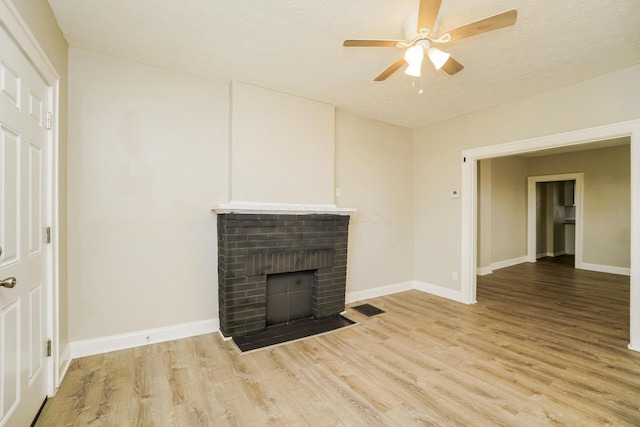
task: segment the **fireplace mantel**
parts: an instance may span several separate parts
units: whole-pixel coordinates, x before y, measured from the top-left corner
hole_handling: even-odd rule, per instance
[[[247,214],[295,214],[299,215],[318,214],[351,215],[356,213],[356,208],[340,208],[335,205],[315,204],[301,204],[281,203],[275,202],[271,203],[257,202],[231,201],[230,203],[214,205],[211,210],[218,214],[232,213]]]

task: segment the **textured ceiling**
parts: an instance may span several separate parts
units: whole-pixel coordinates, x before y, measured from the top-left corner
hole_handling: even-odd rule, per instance
[[[508,102],[640,63],[640,5],[638,0],[443,0],[440,16],[440,28],[448,29],[513,8],[518,9],[518,21],[514,26],[459,41],[443,48],[464,65],[466,69],[452,77],[425,64],[422,81],[424,93],[419,95],[412,78],[399,71],[382,83],[372,79],[403,54],[402,50],[394,48],[343,48],[342,41],[347,38],[401,39],[403,19],[418,9],[419,0],[48,0],[70,46],[96,51],[206,78],[237,80],[284,92],[330,103],[345,111],[395,124],[414,128]]]

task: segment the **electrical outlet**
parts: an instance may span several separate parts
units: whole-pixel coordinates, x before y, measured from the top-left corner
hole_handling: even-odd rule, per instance
[[[452,279],[455,281],[459,280],[458,279],[458,274],[457,272],[453,272],[452,275]]]

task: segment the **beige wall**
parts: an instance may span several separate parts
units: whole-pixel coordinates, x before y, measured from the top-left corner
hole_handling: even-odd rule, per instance
[[[231,98],[231,154],[230,158],[231,178],[231,201],[294,203],[303,204],[334,204],[334,172],[335,110],[333,105],[289,95],[239,82],[233,82]]]
[[[569,153],[551,156],[537,157],[528,159],[527,170],[529,176],[538,176],[567,173],[584,172],[583,226],[583,262],[592,264],[630,268],[630,145]]]
[[[68,309],[67,300],[68,296],[67,257],[67,193],[66,189],[67,175],[67,133],[68,111],[68,45],[59,28],[52,12],[47,2],[42,0],[12,0],[12,2],[52,64],[60,77],[58,118],[59,124],[58,142],[59,158],[58,172],[59,190],[59,223],[60,227],[58,231],[59,243],[59,303],[59,320],[60,346],[61,350],[69,342],[68,327]]]
[[[335,198],[339,207],[357,207],[357,213],[351,217],[349,239],[347,292],[357,292],[378,287],[402,283],[413,279],[413,179],[412,156],[412,130],[339,112],[336,118],[336,186],[340,191],[340,196]]]
[[[478,226],[477,239],[477,266],[480,270],[486,270],[491,268],[491,248],[492,226],[491,222],[492,174],[492,159],[488,159],[478,162],[477,197],[477,222]]]
[[[536,186],[536,256],[546,256],[548,252],[547,237],[547,187],[546,183],[537,183]]]
[[[71,340],[76,341],[208,319],[217,318],[217,286],[216,217],[209,209],[213,204],[228,202],[228,150],[229,94],[228,83],[202,80],[83,50],[70,49],[71,107],[69,171],[70,259],[70,298]],[[325,169],[325,184],[331,182],[331,201],[324,195],[316,203],[333,203],[333,179],[342,191],[336,202],[340,207],[357,207],[359,212],[351,219],[347,292],[356,292],[412,280],[413,274],[413,213],[412,130],[341,113],[337,113],[335,134],[335,152],[331,149],[332,164]],[[261,159],[266,162],[278,152],[266,152]]]
[[[229,103],[228,82],[207,81],[75,49],[68,58],[68,47],[46,2],[41,0],[12,0],[60,76],[59,144],[60,222],[60,346],[72,341],[217,317],[215,217],[209,210],[210,204],[229,201],[228,141]],[[355,292],[414,279],[452,289],[460,289],[451,272],[460,272],[460,199],[450,199],[450,190],[460,189],[461,150],[633,119],[640,118],[640,65],[529,98],[412,131],[338,112],[336,126],[335,181],[342,194],[336,201],[339,206],[360,208],[351,225],[348,291]],[[585,193],[588,185],[598,197],[585,196],[585,222],[600,222],[612,226],[585,233],[584,261],[598,264],[628,266],[628,192],[622,184],[624,172],[612,177],[598,173],[589,179],[585,174]],[[331,173],[322,176],[317,202],[332,203]],[[604,197],[611,197],[617,211],[595,210],[587,215],[586,206],[602,203]],[[68,66],[73,84],[69,89]],[[548,173],[538,169],[529,173]]]
[[[564,223],[565,216],[564,197],[564,182],[555,182],[552,186],[553,190],[551,211],[552,209],[552,215],[550,219],[553,229],[553,251],[554,255],[558,253],[566,252],[567,244],[565,230],[566,227]]]
[[[227,199],[228,82],[207,81],[107,56],[72,48],[70,52],[69,213],[69,303],[70,337],[73,341],[215,318],[217,314],[217,263],[216,218],[209,207]]]
[[[630,263],[630,147],[626,145],[607,148],[554,155],[528,158],[515,156],[492,159],[489,165],[486,160],[481,162],[484,167],[491,169],[491,239],[491,247],[489,254],[492,264],[524,257],[527,253],[527,177],[584,172],[583,235],[583,263],[628,268]],[[550,204],[550,215],[559,223],[544,224],[538,231],[538,255],[565,250],[564,217],[564,184],[559,183],[539,184],[545,191],[537,195],[545,199],[538,207],[543,210],[541,219],[547,219],[546,191],[550,192],[548,202],[557,201]],[[487,253],[479,252],[478,259],[486,258]],[[563,211],[553,213],[553,205]],[[486,228],[486,224],[481,224],[480,229]]]
[[[217,289],[215,216],[208,210],[212,204],[229,200],[228,142],[229,100],[228,82],[208,81],[72,48],[70,56],[70,86],[69,197],[69,299],[70,337],[73,341],[217,317]],[[451,199],[450,190],[460,189],[462,150],[640,117],[640,65],[523,100],[413,131],[339,112],[336,119],[335,180],[342,194],[335,202],[342,207],[359,207],[358,216],[353,218],[348,271],[348,292],[356,292],[414,279],[452,289],[460,289],[451,272],[460,272],[460,199]]]
[[[459,200],[449,199],[449,191],[461,186],[461,152],[466,149],[491,145],[640,118],[640,66],[634,66],[539,95],[418,129],[414,132],[416,225],[415,230],[416,280],[455,290],[460,290],[460,283],[452,279],[452,272],[459,272],[461,259],[461,208]]]
[[[545,188],[545,196],[546,222],[545,227],[546,235],[544,238],[546,245],[546,254],[550,254],[555,255],[555,239],[558,239],[557,233],[555,233],[554,226],[555,205],[558,191],[557,185],[554,183],[546,183]]]
[[[492,263],[520,258],[526,255],[527,247],[527,164],[526,159],[519,157],[505,157],[492,159],[491,164],[492,183],[491,196],[491,259]]]

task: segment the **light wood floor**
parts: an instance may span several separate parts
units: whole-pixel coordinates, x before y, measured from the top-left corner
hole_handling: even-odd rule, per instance
[[[265,426],[314,426],[509,425],[513,426],[568,425],[573,426],[640,425],[640,354],[627,349],[629,333],[629,282],[627,277],[575,270],[568,266],[545,261],[506,268],[479,279],[477,304],[468,306],[415,291],[411,291],[366,301],[387,311],[369,319],[348,308],[346,315],[361,324],[322,336],[242,355],[214,334],[74,360],[56,396],[48,401],[37,426]]]

